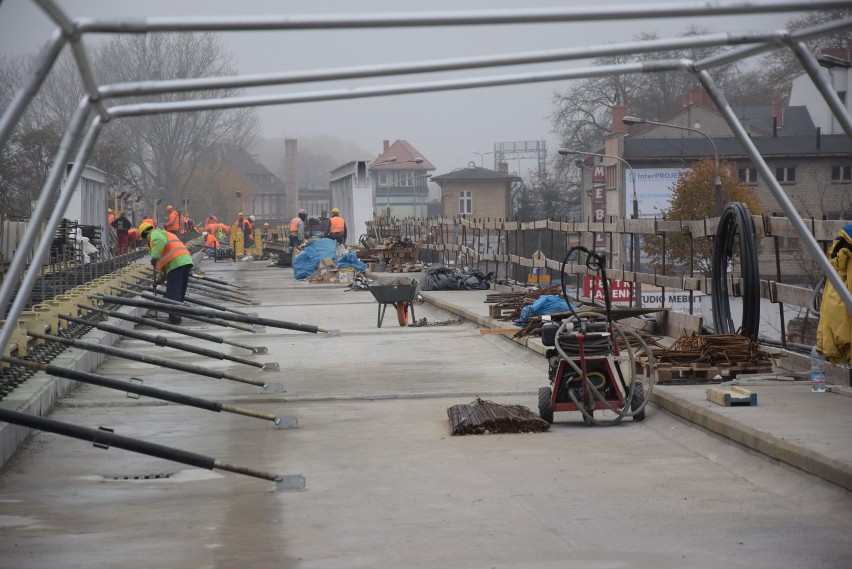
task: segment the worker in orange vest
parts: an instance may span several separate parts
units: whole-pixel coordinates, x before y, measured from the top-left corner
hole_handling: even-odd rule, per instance
[[[329,220],[329,225],[324,235],[324,237],[336,240],[340,244],[345,244],[347,235],[347,229],[344,219],[339,215],[340,213],[339,209],[335,207],[331,211],[331,216]]]
[[[181,228],[180,223],[180,216],[178,211],[174,209],[172,205],[168,205],[166,209],[168,213],[168,219],[164,225],[164,229],[171,232],[175,233],[179,233]]]
[[[202,249],[205,253],[210,254],[215,258],[216,254],[216,251],[219,246],[219,242],[217,238],[210,232],[205,231],[200,235],[204,240],[204,245]]]
[[[108,215],[107,217],[108,221],[108,225],[112,225],[113,221],[115,220],[115,216],[112,208],[108,208]]]
[[[297,216],[292,219],[289,225],[289,238],[288,245],[290,249],[294,249],[300,245],[304,240],[304,233],[305,221],[307,217],[307,211],[301,208],[298,212]]]
[[[152,265],[156,268],[155,281],[158,285],[165,281],[166,285],[166,298],[180,302],[184,301],[189,278],[193,264],[191,255],[182,241],[173,233],[169,231],[155,228],[147,222],[142,222],[138,229],[139,236],[149,244]],[[182,320],[178,314],[173,313],[169,315],[169,322],[173,324],[180,324]]]

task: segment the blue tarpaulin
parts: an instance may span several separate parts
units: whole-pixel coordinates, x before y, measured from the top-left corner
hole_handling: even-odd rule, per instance
[[[323,238],[312,242],[307,245],[302,252],[293,259],[294,277],[298,280],[304,279],[310,276],[314,272],[321,261],[328,258],[334,258],[336,254],[337,241],[331,239]]]
[[[355,251],[349,251],[342,255],[337,259],[336,264],[339,269],[350,268],[363,272],[367,270],[368,266],[357,258]]]
[[[521,324],[525,323],[531,316],[535,316],[569,311],[569,304],[561,297],[556,295],[541,295],[536,301],[529,305],[522,308],[520,316],[516,323]]]

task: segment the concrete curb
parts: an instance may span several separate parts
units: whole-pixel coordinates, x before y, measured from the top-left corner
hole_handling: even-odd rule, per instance
[[[660,389],[654,389],[651,401],[654,405],[705,429],[767,456],[793,466],[852,492],[852,467],[846,464],[780,438],[770,433],[753,428],[731,418],[719,415]]]
[[[0,406],[12,410],[39,416],[47,416],[60,399],[78,387],[79,383],[68,379],[55,377],[40,371],[34,374],[0,402]],[[107,356],[96,352],[90,352],[73,347],[69,347],[56,356],[50,363],[57,366],[76,371],[91,372],[99,366]],[[31,429],[8,423],[0,422],[0,470],[13,457],[31,433]],[[80,339],[112,347],[119,342],[120,336],[93,328]],[[134,323],[125,320],[112,319],[107,322],[123,329],[133,329]],[[134,315],[144,310],[131,307],[123,307],[120,311]]]

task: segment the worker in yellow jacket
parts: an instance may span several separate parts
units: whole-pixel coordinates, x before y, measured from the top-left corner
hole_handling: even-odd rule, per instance
[[[152,265],[156,268],[155,279],[156,284],[166,283],[166,298],[180,302],[184,301],[191,269],[193,265],[192,257],[185,245],[174,233],[161,229],[157,229],[147,222],[142,222],[138,229],[139,237],[149,245]],[[182,320],[178,314],[169,313],[169,322],[173,324],[180,324]]]
[[[820,318],[817,334],[817,349],[831,364],[852,363],[852,318],[849,314],[837,290],[831,285],[830,280],[826,282],[820,309]],[[837,237],[832,243],[827,252],[831,264],[838,273],[848,289],[852,291],[852,223],[843,226]]]

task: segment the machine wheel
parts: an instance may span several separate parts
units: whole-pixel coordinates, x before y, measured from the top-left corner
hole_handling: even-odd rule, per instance
[[[639,408],[644,400],[644,390],[642,382],[637,382],[633,394],[631,402],[631,411],[634,411]],[[646,415],[644,408],[641,412],[636,414],[632,417],[633,421],[640,422],[644,420]]]
[[[540,387],[538,394],[538,405],[540,418],[551,424],[553,423],[553,411],[551,405],[552,391],[550,387]]]

